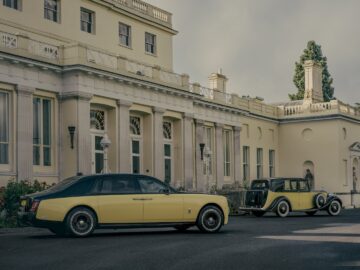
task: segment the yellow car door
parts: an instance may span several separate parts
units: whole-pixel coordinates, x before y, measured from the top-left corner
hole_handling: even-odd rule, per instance
[[[284,196],[288,198],[289,200],[293,211],[299,210],[300,209],[299,194],[297,186],[297,179],[285,179],[284,182],[284,188],[282,196]]]
[[[143,197],[140,191],[138,184],[134,178],[130,175],[108,175],[101,177],[100,187],[99,185],[100,194],[98,196],[98,204],[99,214],[98,212],[99,223],[104,224],[138,223],[143,223],[143,212],[144,208],[143,201]]]
[[[304,179],[299,179],[299,198],[300,208],[301,210],[305,210],[310,209],[314,207],[314,192],[312,192],[310,191],[310,187],[308,181]]]
[[[138,182],[140,187],[143,194],[142,196],[144,204],[144,222],[160,223],[165,222],[180,222],[184,220],[183,207],[184,195],[179,193],[174,193],[174,191],[166,185],[160,181],[154,178],[145,176],[138,176]]]

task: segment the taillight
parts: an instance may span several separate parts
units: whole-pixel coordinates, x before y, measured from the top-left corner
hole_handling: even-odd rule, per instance
[[[31,211],[32,212],[36,212],[40,203],[40,201],[34,200],[31,206],[30,212]]]

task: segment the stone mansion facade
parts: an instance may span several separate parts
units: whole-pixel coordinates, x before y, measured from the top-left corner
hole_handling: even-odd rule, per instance
[[[173,52],[172,39],[177,33],[172,27],[172,14],[139,0],[5,0],[0,3],[0,185],[5,185],[9,179],[37,179],[41,181],[56,182],[79,173],[87,174],[104,172],[104,149],[100,143],[104,136],[112,142],[106,152],[109,171],[147,174],[188,190],[206,192],[213,188],[245,186],[254,178],[282,176],[303,177],[308,168],[313,176],[315,188],[337,193],[342,196],[346,205],[360,205],[360,132],[360,109],[337,100],[322,102],[321,69],[316,62],[309,61],[304,65],[306,77],[306,94],[303,101],[268,105],[258,98],[242,97],[226,90],[227,77],[220,72],[209,75],[209,88],[190,81],[189,74],[174,74],[172,58]]]

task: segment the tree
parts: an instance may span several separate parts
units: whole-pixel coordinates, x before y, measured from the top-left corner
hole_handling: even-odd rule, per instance
[[[289,94],[289,98],[292,100],[300,100],[304,98],[305,84],[305,75],[303,65],[306,60],[311,60],[315,61],[320,64],[323,69],[322,74],[322,86],[324,101],[327,102],[333,99],[334,89],[332,86],[333,80],[328,70],[327,63],[327,58],[323,56],[321,46],[316,44],[315,41],[308,41],[306,49],[302,52],[304,52],[300,57],[300,62],[295,62],[295,73],[293,79],[294,84],[298,90],[298,92],[294,94]]]

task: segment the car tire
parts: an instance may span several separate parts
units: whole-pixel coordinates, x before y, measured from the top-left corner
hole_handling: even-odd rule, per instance
[[[288,215],[290,211],[290,206],[288,202],[284,200],[283,200],[279,202],[276,207],[276,214],[280,217],[284,217],[288,216]]]
[[[337,200],[333,200],[329,205],[327,209],[328,214],[332,216],[336,216],[340,214],[341,210],[341,203]]]
[[[318,211],[306,211],[305,213],[310,216],[314,216],[317,212]]]
[[[251,212],[252,214],[253,215],[257,217],[262,217],[265,213],[265,211],[253,211]]]
[[[190,225],[178,225],[173,227],[175,228],[175,229],[181,232],[188,230],[188,229],[193,226]]]
[[[72,235],[76,237],[86,237],[90,235],[94,230],[97,224],[97,220],[95,214],[90,209],[83,207],[79,207],[74,209],[68,214],[68,215],[66,219],[66,230]]]
[[[326,198],[323,194],[319,193],[321,194],[317,194],[314,198],[314,203],[317,209],[321,209],[326,203]]]
[[[214,233],[219,231],[223,225],[224,221],[224,217],[222,212],[218,207],[214,206],[210,205],[212,206],[207,206],[202,209],[199,214],[197,221],[197,227],[203,232],[210,233]]]

